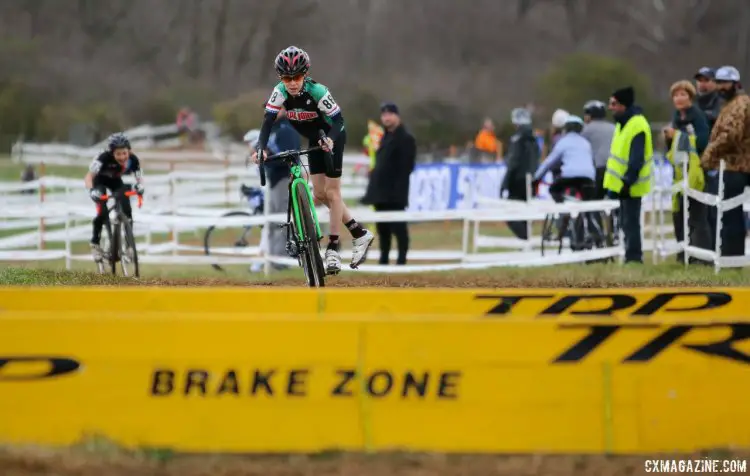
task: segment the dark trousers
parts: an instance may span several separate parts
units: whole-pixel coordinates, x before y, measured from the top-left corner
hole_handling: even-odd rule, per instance
[[[397,265],[402,265],[406,264],[409,245],[409,238],[407,222],[377,222],[376,227],[380,248],[380,255],[379,264],[384,265],[388,264],[391,245],[392,235],[395,235],[398,250]],[[389,204],[376,204],[374,207],[376,211],[401,211],[406,210],[404,206]]]
[[[716,236],[717,208],[714,206],[706,206],[706,214],[709,230],[709,248],[713,250],[715,247]],[[718,187],[719,183],[718,178],[718,174],[712,176],[705,172],[705,181],[704,192],[716,195],[718,194]]]
[[[573,178],[559,178],[552,183],[549,188],[550,195],[556,203],[563,203],[566,190],[570,188],[581,193],[582,199],[584,201],[592,200],[595,193],[595,185],[593,181],[584,177],[575,177]]]
[[[688,243],[693,246],[705,249],[710,249],[711,243],[710,230],[708,223],[707,212],[710,207],[689,197],[688,200]],[[672,215],[673,222],[675,233],[675,238],[679,241],[684,239],[684,208],[682,195],[678,193],[678,208]],[[684,262],[684,257],[683,253],[678,253],[677,258],[679,262]],[[690,262],[703,262],[691,257]]]
[[[508,183],[508,198],[514,200],[520,200],[527,201],[526,184],[525,180],[513,180]],[[508,221],[508,225],[512,233],[518,238],[524,240],[528,239],[527,221]]]
[[[745,252],[746,222],[742,206],[723,212],[721,236],[721,256],[743,256]],[[750,174],[739,172],[726,171],[724,174],[724,200],[743,194],[745,186],[750,186]]]
[[[606,195],[606,191],[603,187],[604,175],[605,175],[606,167],[602,167],[600,168],[596,168],[595,182],[596,188],[595,196],[594,200],[603,200]]]
[[[633,198],[629,197],[620,199],[620,207],[619,214],[624,236],[625,254],[625,263],[634,262],[643,263],[640,217],[641,217],[641,198]]]

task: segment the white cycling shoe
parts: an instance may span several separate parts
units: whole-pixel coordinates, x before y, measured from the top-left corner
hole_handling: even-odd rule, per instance
[[[341,270],[341,259],[340,254],[336,251],[331,249],[327,249],[325,253],[325,257],[324,261],[327,274],[332,275],[338,274]]]
[[[353,239],[352,254],[352,261],[349,268],[356,269],[366,260],[368,251],[374,239],[374,235],[367,229],[365,235],[359,238]]]

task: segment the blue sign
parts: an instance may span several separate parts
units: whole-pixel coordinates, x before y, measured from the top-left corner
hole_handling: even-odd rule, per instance
[[[505,164],[421,164],[416,166],[410,178],[409,211],[439,211],[457,209],[469,209],[477,207],[477,197],[500,198],[500,189],[506,170]],[[657,160],[655,170],[660,183],[664,185],[672,184],[672,173],[669,164]],[[539,191],[539,198],[548,198],[547,186],[541,185]],[[547,174],[543,182],[549,183],[553,180],[551,174]]]

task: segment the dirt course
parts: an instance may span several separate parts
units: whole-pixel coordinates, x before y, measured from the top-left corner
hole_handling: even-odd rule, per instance
[[[414,455],[400,454],[366,455],[344,454],[311,456],[183,456],[161,461],[155,459],[119,454],[108,455],[69,451],[56,451],[36,449],[0,449],[0,473],[4,476],[528,476],[619,476],[649,474],[645,469],[646,460],[657,458],[680,459],[749,459],[750,452],[730,455],[726,453],[706,455],[608,457],[604,456],[532,456]]]

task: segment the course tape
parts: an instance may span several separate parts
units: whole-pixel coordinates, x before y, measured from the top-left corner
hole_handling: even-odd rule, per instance
[[[636,325],[616,320],[525,319],[338,319],[302,318],[256,319],[228,314],[191,315],[121,311],[113,315],[91,312],[5,311],[0,319],[0,432],[0,441],[15,444],[71,444],[90,434],[103,435],[125,446],[169,448],[180,451],[245,452],[309,452],[327,450],[394,450],[457,452],[586,452],[639,453],[750,446],[750,413],[744,411],[750,386],[750,356],[741,348],[750,331],[750,319],[680,324],[648,321]],[[126,292],[107,309],[129,306]],[[254,305],[252,293],[244,302]]]
[[[583,319],[603,316],[635,323],[657,320],[668,321],[699,321],[740,318],[750,316],[750,288],[653,288],[585,290],[568,288],[554,289],[339,289],[314,290],[301,288],[200,288],[128,287],[117,288],[57,287],[52,288],[0,287],[0,319],[3,311],[79,311],[104,313],[110,309],[125,313],[162,312],[176,318],[208,314],[233,314],[238,317],[262,319],[279,316],[313,316],[329,318],[359,319],[363,318],[400,319],[414,317],[512,320],[517,319],[543,320],[565,318]]]

